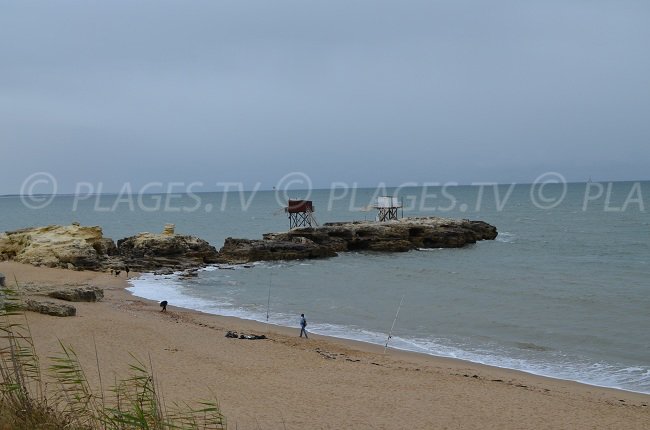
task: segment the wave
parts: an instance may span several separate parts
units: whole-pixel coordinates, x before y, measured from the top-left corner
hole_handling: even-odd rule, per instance
[[[499,232],[495,240],[499,242],[506,243],[514,243],[516,240],[516,235],[512,233],[506,232]]]

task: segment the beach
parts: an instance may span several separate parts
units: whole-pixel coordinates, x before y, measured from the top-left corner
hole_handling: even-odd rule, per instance
[[[0,262],[0,272],[6,274],[8,286],[14,286],[14,277],[27,295],[42,287],[93,285],[104,289],[105,299],[96,303],[74,303],[78,314],[74,317],[62,318],[29,312],[26,316],[42,363],[60,350],[59,341],[73,348],[92,382],[98,382],[97,360],[105,388],[116,376],[125,377],[133,355],[152,367],[166,402],[193,402],[217,397],[231,429],[422,429],[493,428],[497,429],[584,428],[644,429],[650,427],[650,396],[554,379],[457,360],[389,349],[385,354],[381,346],[311,334],[309,339],[299,338],[298,311],[295,328],[280,327],[229,317],[216,316],[179,308],[170,303],[166,312],[161,312],[158,303],[134,297],[125,289],[128,285],[123,273],[119,278],[107,273],[41,268],[10,262]],[[227,331],[268,336],[263,340],[230,339],[225,337]]]

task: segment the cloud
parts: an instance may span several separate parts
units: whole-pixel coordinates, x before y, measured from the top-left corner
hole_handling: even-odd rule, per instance
[[[62,178],[63,188],[70,192],[78,181],[103,181],[119,188],[120,181],[183,180],[272,181],[293,170],[312,172],[321,187],[338,180],[356,180],[366,183],[439,180],[465,182],[476,180],[522,181],[534,179],[543,170],[563,169],[566,177],[574,180],[603,172],[610,179],[648,178],[641,160],[648,160],[650,129],[645,113],[650,111],[650,60],[645,53],[650,36],[650,6],[637,1],[589,2],[577,1],[545,2],[416,1],[401,3],[383,1],[327,2],[278,1],[100,2],[14,2],[3,6],[0,27],[0,134],[4,172],[0,193],[16,193],[23,178],[35,171],[49,171]]]

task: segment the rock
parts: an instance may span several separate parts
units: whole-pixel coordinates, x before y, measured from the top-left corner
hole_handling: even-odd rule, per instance
[[[103,290],[97,287],[81,287],[79,288],[69,289],[53,291],[48,294],[50,297],[73,302],[96,302],[102,299],[104,296]]]
[[[6,286],[5,283],[5,275],[1,273],[0,274],[0,287],[4,287]]]
[[[167,223],[169,224],[165,224],[162,234],[165,235],[174,235],[175,233],[175,224],[173,224]]]
[[[216,262],[217,250],[207,242],[194,236],[177,235],[173,233],[174,225],[166,225],[164,234],[143,233],[118,241],[118,246],[109,238],[104,238],[100,227],[81,226],[77,223],[67,226],[34,227],[0,234],[0,260],[12,260],[37,266],[57,267],[75,270],[118,271],[129,269],[135,271],[147,271],[165,268],[172,270],[182,270]]]
[[[193,236],[144,233],[118,240],[117,245],[119,255],[129,266],[131,270],[140,271],[149,271],[164,268],[172,268],[180,270],[191,268],[217,262],[217,250],[206,241]]]
[[[286,233],[291,237],[299,236],[308,238],[321,245],[340,247],[345,246],[345,250],[366,250],[399,252],[420,248],[460,247],[481,240],[491,240],[497,237],[496,228],[481,221],[458,220],[434,217],[408,218],[379,223],[375,222],[327,223],[322,227],[294,229]]]
[[[234,264],[244,264],[267,260],[290,260],[334,257],[338,252],[359,251],[401,252],[419,248],[460,247],[481,240],[491,240],[497,236],[497,228],[481,221],[457,220],[434,217],[422,218],[408,218],[383,222],[367,222],[328,223],[321,227],[311,228],[296,228],[284,233],[268,233],[260,240],[228,238],[219,252],[206,241],[196,237],[175,234],[173,224],[167,224],[162,234],[143,233],[119,240],[116,245],[111,239],[103,237],[101,227],[84,227],[76,223],[69,226],[50,226],[25,229],[0,234],[0,260],[12,259],[19,262],[42,266],[105,271],[111,269],[118,273],[128,267],[134,271],[156,271],[160,273],[171,273],[215,263]],[[195,276],[192,272],[183,276]]]
[[[402,252],[420,248],[438,248],[461,247],[482,240],[493,240],[498,234],[495,227],[482,221],[458,220],[434,217],[407,218],[385,222],[359,221],[355,222],[327,223],[320,227],[297,228],[281,233],[268,233],[263,236],[263,240],[252,240],[228,238],[219,252],[219,263],[239,264],[265,260],[287,260],[330,257],[344,251],[361,251]]]
[[[29,228],[0,234],[0,259],[8,259],[23,263],[39,266],[97,270],[101,268],[105,252],[108,247],[108,239],[103,238],[101,228],[97,226],[87,227],[76,225],[64,226],[50,225],[52,226]]]
[[[45,302],[41,302],[34,300],[28,299],[25,304],[26,304],[26,310],[40,313],[50,315],[63,317],[76,315],[76,308],[73,306],[65,304],[59,304],[52,302],[47,301]]]
[[[117,247],[115,243],[112,239],[108,238],[103,238],[97,246],[97,250],[99,254],[110,256],[114,256],[118,255]]]
[[[227,238],[217,257],[217,262],[231,264],[242,264],[257,261],[286,260],[306,259],[332,257],[337,255],[335,251],[326,246],[322,246],[310,241],[274,240],[255,240]]]
[[[154,275],[161,276],[165,276],[172,275],[176,272],[173,269],[169,268],[164,268],[162,269],[153,271]]]
[[[195,278],[199,276],[198,271],[199,270],[193,269],[189,269],[184,271],[179,275],[180,280],[181,279]]]

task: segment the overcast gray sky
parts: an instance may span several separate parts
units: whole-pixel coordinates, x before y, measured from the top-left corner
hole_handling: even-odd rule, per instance
[[[262,183],[268,189],[288,172],[301,171],[311,176],[314,186],[325,187],[336,181],[372,186],[382,182],[395,185],[405,182],[530,182],[546,171],[558,171],[571,180],[650,180],[650,0],[543,0],[357,1],[353,0],[65,1],[0,0],[0,194],[18,193],[25,178],[37,171],[49,172],[58,180],[58,192],[74,192],[76,182],[104,183],[104,191],[118,191],[126,180],[136,188],[149,181],[205,182],[207,190],[218,182]]]

